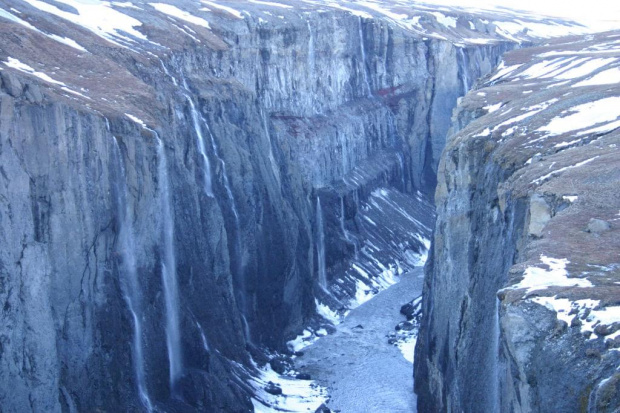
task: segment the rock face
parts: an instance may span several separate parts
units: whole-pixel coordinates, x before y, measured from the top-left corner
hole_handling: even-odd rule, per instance
[[[369,232],[360,223],[362,202],[390,203],[411,193],[421,202],[410,210],[433,219],[424,197],[435,187],[435,172],[457,97],[496,65],[503,52],[532,37],[499,29],[511,24],[507,15],[493,15],[494,23],[474,14],[398,8],[400,19],[394,20],[389,4],[378,10],[351,5],[349,12],[333,5],[252,3],[237,11],[238,2],[212,4],[202,9],[192,2],[95,4],[32,1],[0,9],[0,228],[0,304],[0,405],[5,412],[24,411],[250,411],[253,389],[244,379],[255,370],[249,356],[260,346],[286,352],[285,344],[316,316],[316,296],[320,296],[320,261],[328,284],[336,284],[342,264],[357,254],[351,238],[364,240]],[[426,245],[414,232],[429,224],[420,218],[405,245],[394,244],[386,257],[367,259],[380,267],[391,266],[411,252],[422,254]],[[328,223],[321,261],[317,253],[317,203],[322,198],[322,220]],[[343,299],[355,293],[344,285],[333,294]],[[525,206],[511,202],[501,207],[519,211]],[[111,25],[93,25],[94,16]],[[572,29],[553,22],[543,22],[560,29]]]
[[[618,151],[620,147],[619,117],[620,87],[618,32],[590,36],[569,38],[537,48],[523,49],[506,54],[499,69],[465,97],[454,114],[452,133],[440,163],[436,196],[437,218],[432,255],[427,265],[422,325],[415,354],[415,384],[420,411],[489,411],[534,412],[563,411],[611,412],[619,409],[618,380],[620,362],[617,341],[620,313],[619,230],[616,224],[620,216]]]

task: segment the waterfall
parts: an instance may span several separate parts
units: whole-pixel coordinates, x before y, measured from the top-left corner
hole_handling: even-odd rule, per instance
[[[237,235],[237,239],[240,235],[239,215],[234,197],[231,188],[227,174],[226,163],[221,157],[219,153],[219,148],[216,142],[209,126],[205,118],[201,114],[200,116],[202,121],[209,135],[212,149],[222,169],[222,180],[230,205],[234,218]],[[238,251],[239,254],[241,251]]]
[[[461,80],[463,88],[463,95],[467,94],[469,88],[469,84],[467,62],[467,57],[465,53],[463,48],[457,47],[458,54],[461,60],[457,62],[460,69]]]
[[[402,153],[398,152],[397,155],[399,166],[401,178],[401,182],[402,188],[403,193],[406,192],[406,182],[405,175],[404,158]]]
[[[169,187],[169,178],[167,168],[167,161],[164,143],[155,131],[152,131],[157,139],[159,163],[158,172],[158,180],[160,187],[160,196],[162,219],[162,249],[163,255],[161,271],[166,309],[166,327],[167,345],[169,360],[170,386],[171,392],[174,392],[175,384],[181,375],[183,368],[182,352],[181,347],[178,289],[176,274],[176,262],[174,248],[174,219],[172,214]]]
[[[174,86],[178,86],[178,83],[175,77],[173,77],[161,59],[162,58],[157,57],[163,69],[165,74],[171,79],[174,85]]]
[[[369,77],[368,70],[366,64],[366,53],[362,27],[362,20],[361,15],[358,20],[359,37],[362,59],[362,64],[363,74],[364,80],[368,90],[368,97],[373,97],[372,92],[369,81]]]
[[[501,407],[500,394],[500,368],[499,364],[500,340],[500,333],[501,335],[499,314],[500,308],[500,300],[496,296],[495,310],[493,320],[493,329],[489,361],[491,366],[490,377],[489,376],[490,384],[490,390],[491,406],[493,406],[493,411],[499,412]]]
[[[203,347],[206,352],[210,352],[210,348],[209,348],[205,333],[200,323],[196,320],[195,321],[196,325],[200,334]]]
[[[247,343],[252,343],[251,333],[250,330],[249,325],[247,321],[246,317],[243,313],[241,316],[241,317],[243,325],[245,339]]]
[[[319,284],[323,289],[327,289],[326,265],[325,254],[325,240],[324,231],[323,214],[321,206],[320,197],[317,196],[316,216],[317,234],[317,243],[318,265]]]
[[[205,188],[206,194],[210,197],[214,197],[212,186],[211,171],[209,159],[206,152],[206,146],[205,141],[200,124],[200,116],[193,101],[190,96],[188,87],[184,78],[183,77],[182,82],[186,93],[184,94],[190,106],[193,126],[197,137],[197,146],[204,163],[203,167],[203,171],[205,183]]]
[[[346,241],[354,246],[354,255],[357,259],[358,252],[358,248],[356,240],[354,240],[348,230],[346,229],[345,222],[344,196],[340,196],[340,223],[341,229],[345,237]]]
[[[280,171],[274,156],[272,147],[272,143],[268,125],[264,109],[262,111],[262,115],[263,125],[268,142],[269,146],[269,158],[274,175],[280,187],[281,183]]]
[[[306,21],[309,33],[308,48],[308,59],[307,63],[309,72],[308,79],[310,83],[310,88],[309,92],[311,96],[312,104],[312,110],[317,112],[316,97],[317,95],[314,91],[314,85],[316,81],[315,76],[315,50],[314,35],[309,20]]]
[[[133,334],[132,357],[137,388],[140,399],[147,412],[152,412],[152,405],[148,393],[146,384],[143,351],[141,318],[142,314],[142,299],[139,285],[135,253],[135,240],[132,226],[131,211],[128,200],[127,179],[126,170],[123,157],[117,141],[113,136],[113,148],[118,161],[117,192],[116,190],[119,226],[119,247],[122,260],[120,282],[126,304],[131,313],[133,322]],[[106,123],[109,132],[109,125],[106,118]]]
[[[309,20],[306,21],[309,33],[308,50],[308,62],[307,62],[309,70],[310,75],[309,79],[312,83],[314,80],[315,54],[314,36]]]

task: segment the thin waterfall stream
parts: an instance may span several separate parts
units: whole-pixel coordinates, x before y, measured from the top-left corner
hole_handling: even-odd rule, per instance
[[[325,241],[324,228],[323,215],[320,198],[317,195],[316,212],[317,238],[318,274],[319,285],[325,290],[327,290],[326,261],[325,254]]]
[[[359,37],[360,45],[362,60],[362,68],[364,81],[366,85],[368,93],[368,97],[373,98],[372,91],[369,81],[369,76],[367,66],[367,60],[363,33],[362,22],[362,17],[360,16],[358,20]]]
[[[125,301],[132,316],[133,328],[132,358],[137,389],[141,401],[145,409],[150,413],[153,409],[147,388],[144,361],[142,337],[142,295],[138,278],[135,251],[135,239],[132,224],[131,208],[128,200],[127,175],[123,156],[116,138],[112,137],[114,153],[117,159],[119,176],[117,180],[117,203],[119,222],[119,248],[122,259],[120,282]]]
[[[197,138],[197,147],[203,161],[203,173],[205,184],[205,192],[210,197],[214,197],[212,185],[211,171],[210,162],[206,150],[205,138],[204,138],[200,124],[200,116],[191,97],[190,96],[187,84],[183,77],[182,82],[185,92],[185,96],[190,106],[192,122]]]
[[[161,271],[166,311],[166,332],[169,361],[169,375],[171,392],[174,393],[176,383],[183,371],[183,362],[181,342],[178,286],[176,274],[176,260],[174,248],[174,221],[172,210],[166,152],[163,141],[156,132],[152,131],[157,139],[159,164],[158,169],[158,180],[160,187],[160,197],[162,216],[162,264]]]

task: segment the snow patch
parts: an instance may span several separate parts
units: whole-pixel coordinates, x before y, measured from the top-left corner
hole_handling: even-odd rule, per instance
[[[242,13],[235,9],[209,1],[205,0],[201,0],[201,3],[224,11],[230,14],[239,19],[243,19],[244,17]]]
[[[620,83],[620,68],[615,67],[596,74],[590,78],[572,85],[572,87],[595,86],[616,84]]]
[[[124,115],[134,122],[146,129],[147,127],[145,123],[145,122],[133,115],[126,113]]]
[[[40,79],[53,84],[64,86],[67,86],[62,82],[55,80],[45,73],[36,71],[35,69],[28,65],[12,57],[8,57],[6,62],[3,62],[6,66],[39,78]]]
[[[193,15],[172,5],[161,3],[149,3],[149,5],[153,7],[158,11],[167,15],[180,19],[184,21],[195,25],[204,27],[210,29],[209,22],[203,19]]]
[[[248,0],[252,3],[268,6],[277,7],[288,9],[292,9],[294,7],[289,5],[280,3],[266,1],[254,0]]]
[[[328,306],[320,302],[315,298],[315,302],[317,313],[326,320],[330,322],[335,325],[339,325],[342,321],[342,317],[335,311],[334,311]]]
[[[614,96],[576,106],[561,113],[564,114],[569,113],[568,116],[553,118],[550,123],[538,129],[538,131],[545,132],[552,136],[582,129],[602,123],[616,120],[620,115],[617,109],[620,104],[620,97]]]
[[[533,184],[539,184],[548,178],[552,176],[568,170],[580,167],[594,160],[600,156],[596,156],[594,157],[578,163],[577,164],[565,167],[559,169],[551,172],[541,177],[536,179],[531,182]]]
[[[556,312],[557,319],[565,322],[571,327],[572,320],[576,317],[580,320],[581,328],[580,326],[581,333],[591,333],[590,340],[600,337],[594,332],[596,327],[600,326],[608,326],[616,323],[620,323],[620,306],[611,306],[596,310],[600,304],[599,300],[586,299],[573,301],[565,298],[557,298],[557,295],[552,297],[534,297],[531,301],[544,306],[551,310]],[[618,332],[605,337],[612,339],[620,333]]]
[[[456,28],[457,23],[457,19],[456,18],[451,16],[447,16],[439,12],[433,12],[429,13],[432,14],[436,18],[438,22],[446,27]]]
[[[327,398],[327,390],[311,380],[300,380],[290,377],[282,376],[273,371],[269,365],[262,368],[255,366],[259,373],[258,377],[251,377],[249,380],[250,385],[254,388],[255,394],[252,400],[255,412],[260,413],[272,413],[285,411],[292,412],[314,412],[322,404],[326,402]],[[275,385],[281,388],[283,394],[279,395],[272,395],[264,389],[269,385]]]
[[[39,0],[23,0],[32,6],[44,12],[49,13],[83,27],[97,35],[119,46],[124,47],[119,41],[132,42],[136,39],[148,41],[147,37],[134,28],[142,26],[142,22],[123,13],[111,7],[110,3],[105,1],[95,0],[84,1],[78,0],[56,0],[59,2],[68,5],[77,10],[78,14],[64,11],[52,5]]]
[[[519,283],[509,288],[512,289],[527,289],[528,294],[534,291],[546,289],[550,287],[593,287],[592,283],[588,279],[574,278],[568,278],[568,273],[565,266],[570,262],[566,259],[559,259],[551,258],[541,254],[540,259],[543,264],[550,268],[547,270],[542,268],[530,266],[525,271],[523,280]]]

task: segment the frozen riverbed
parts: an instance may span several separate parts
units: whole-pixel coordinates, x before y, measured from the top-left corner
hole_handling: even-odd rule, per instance
[[[371,300],[351,311],[343,323],[337,326],[337,331],[333,334],[322,338],[304,350],[305,354],[296,360],[296,370],[308,373],[322,385],[328,388],[331,399],[327,404],[330,409],[344,413],[371,412],[416,412],[416,398],[413,392],[413,365],[405,359],[397,347],[388,343],[388,335],[398,323],[406,319],[399,312],[401,305],[420,295],[423,283],[423,272],[421,268],[400,277],[401,281],[379,294]]]

